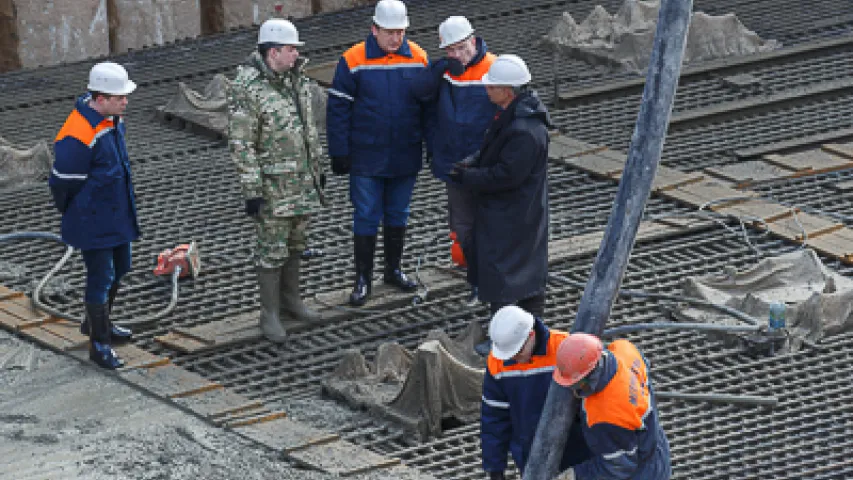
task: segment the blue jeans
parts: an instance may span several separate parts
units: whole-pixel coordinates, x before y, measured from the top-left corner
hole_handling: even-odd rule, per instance
[[[95,304],[106,304],[108,300],[108,294],[112,285],[120,280],[131,269],[131,242],[116,247],[103,249],[85,250],[81,252],[87,271],[85,302]]]
[[[380,222],[387,226],[400,227],[406,226],[410,211],[410,203],[417,176],[385,177],[367,177],[350,175],[350,198],[354,209],[353,218],[353,231],[355,235],[364,236],[371,236],[377,234]]]

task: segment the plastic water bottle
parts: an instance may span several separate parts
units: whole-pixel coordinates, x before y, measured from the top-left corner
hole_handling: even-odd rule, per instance
[[[786,324],[785,316],[786,306],[785,302],[772,302],[769,307],[769,316],[768,325],[770,330],[776,330],[785,328]]]

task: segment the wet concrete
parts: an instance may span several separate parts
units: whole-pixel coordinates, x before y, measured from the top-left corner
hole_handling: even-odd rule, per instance
[[[83,479],[165,480],[211,478],[222,479],[276,479],[325,480],[336,476],[296,468],[279,456],[235,434],[214,426],[163,401],[148,395],[93,367],[34,346],[0,330],[0,471],[0,479],[20,480]],[[368,479],[399,478],[391,469],[364,476],[350,477]]]

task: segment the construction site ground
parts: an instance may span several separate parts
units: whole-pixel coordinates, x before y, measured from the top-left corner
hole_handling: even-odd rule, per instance
[[[130,99],[125,123],[143,236],[133,247],[133,270],[124,281],[113,315],[118,321],[150,317],[170,303],[171,281],[151,274],[156,257],[164,249],[195,240],[202,255],[201,275],[180,281],[177,307],[158,321],[136,328],[133,344],[119,349],[130,365],[115,374],[97,370],[86,360],[86,339],[71,325],[31,308],[28,297],[65,252],[63,246],[44,240],[0,241],[0,395],[0,479],[10,479],[351,478],[481,480],[479,422],[446,422],[440,435],[422,439],[390,419],[349,407],[324,395],[322,384],[353,348],[373,363],[379,345],[392,341],[412,352],[437,328],[454,337],[489,316],[487,305],[468,306],[464,278],[450,269],[445,186],[424,169],[415,186],[403,265],[427,285],[416,297],[378,288],[373,301],[360,311],[341,308],[353,280],[352,217],[347,178],[328,174],[327,207],[311,219],[308,244],[326,254],[304,262],[300,286],[307,302],[331,315],[324,325],[296,325],[283,346],[262,339],[257,328],[258,291],[252,259],[254,231],[244,212],[238,177],[222,135],[161,111],[184,86],[201,93],[218,73],[231,77],[253,47],[258,29],[248,28],[115,56],[140,86]],[[695,0],[695,8],[711,15],[734,13],[746,28],[782,47],[750,55],[685,64],[658,172],[623,282],[623,289],[678,297],[686,278],[746,271],[766,258],[809,248],[833,273],[853,279],[853,21],[849,0]],[[777,479],[846,480],[853,477],[853,332],[839,328],[817,334],[789,352],[685,330],[640,331],[627,334],[652,363],[651,375],[658,391],[753,396],[775,399],[774,405],[712,403],[666,398],[659,401],[660,416],[672,448],[673,480]],[[618,188],[644,87],[644,76],[557,53],[541,40],[565,11],[582,20],[599,5],[613,15],[623,0],[411,0],[409,37],[438,58],[437,27],[449,15],[466,15],[494,53],[516,53],[526,60],[554,123],[549,165],[550,244],[548,272],[564,280],[548,282],[545,322],[552,328],[570,329]],[[0,137],[23,151],[52,140],[83,88],[92,61],[0,74]],[[367,35],[372,7],[296,19],[307,58],[322,82],[344,50]],[[44,177],[0,186],[0,235],[24,231],[59,232],[59,221]],[[671,297],[619,296],[606,328],[674,320],[678,309]],[[86,269],[76,253],[44,288],[43,301],[73,316],[81,316]]]

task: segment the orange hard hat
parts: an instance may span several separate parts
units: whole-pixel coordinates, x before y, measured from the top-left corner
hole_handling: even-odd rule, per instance
[[[574,385],[593,370],[601,357],[603,350],[603,345],[600,339],[596,336],[584,333],[575,333],[568,336],[563,340],[558,348],[556,358],[556,367],[553,374],[554,381],[561,385],[569,387]]]

